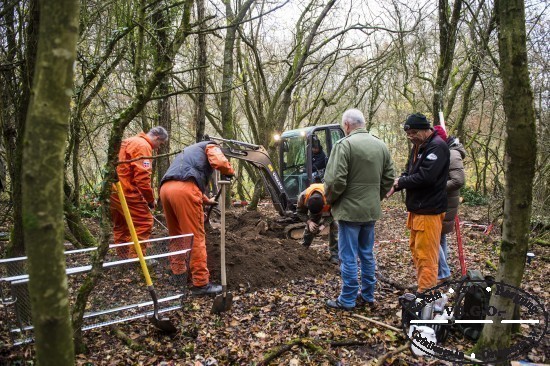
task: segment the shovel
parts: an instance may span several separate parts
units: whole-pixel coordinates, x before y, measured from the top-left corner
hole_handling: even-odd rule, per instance
[[[225,217],[226,185],[230,185],[230,181],[221,181],[217,182],[222,186],[220,190],[221,194],[220,208],[221,210],[221,227],[220,231],[221,243],[220,247],[221,265],[221,271],[222,293],[215,298],[213,304],[211,311],[212,313],[217,314],[227,311],[231,309],[233,296],[230,292],[227,291],[226,267],[225,258]]]
[[[174,333],[178,331],[168,318],[159,319],[158,314],[158,302],[157,295],[150,276],[139,242],[127,204],[120,181],[116,181],[116,188],[118,195],[124,214],[134,245],[134,247],[138,255],[141,268],[145,278],[148,289],[153,301],[154,309],[154,314],[149,319],[154,326],[167,333]]]

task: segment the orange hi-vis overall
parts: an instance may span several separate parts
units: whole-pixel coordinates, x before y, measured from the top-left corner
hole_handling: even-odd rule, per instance
[[[445,213],[430,215],[422,215],[409,212],[407,220],[407,227],[410,231],[410,248],[417,273],[418,292],[422,292],[437,285],[438,262],[441,231]]]
[[[152,163],[150,159],[143,159],[117,165],[117,174],[122,187],[137,235],[140,241],[149,239],[153,225],[153,217],[148,207],[148,203],[154,202],[154,194],[151,185]],[[126,161],[141,157],[148,157],[152,155],[153,148],[150,140],[146,134],[142,132],[136,136],[127,139],[122,142],[118,157],[119,161]],[[111,205],[110,207],[113,223],[114,244],[132,242],[131,237],[117,193],[113,191],[110,198]],[[137,254],[133,245],[116,248],[117,256],[122,259],[136,258]],[[147,244],[141,244],[142,252],[146,253]]]
[[[177,180],[169,180],[161,184],[160,196],[166,219],[169,235],[173,236],[192,233],[194,237],[190,261],[190,270],[194,287],[200,287],[208,284],[210,279],[207,264],[207,256],[205,236],[203,203],[208,200],[196,183],[193,179],[183,181]],[[210,166],[225,175],[234,175],[234,171],[226,157],[216,144],[206,145],[205,152]],[[187,271],[184,256],[170,256],[170,266],[173,274],[181,274]],[[184,249],[184,241],[178,240],[170,240],[170,252]]]

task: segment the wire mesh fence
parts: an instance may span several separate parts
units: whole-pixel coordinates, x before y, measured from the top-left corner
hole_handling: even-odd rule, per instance
[[[83,330],[91,329],[150,316],[153,312],[153,303],[147,288],[139,261],[131,243],[111,244],[103,264],[103,273],[88,300],[84,321]],[[188,234],[147,240],[140,243],[158,297],[159,313],[180,309],[187,294],[187,270],[189,266],[190,253],[193,243],[193,235]],[[30,300],[28,289],[27,257],[16,258],[0,259],[0,299],[4,313],[0,322],[0,332],[9,334],[9,338],[14,345],[32,341],[32,324]],[[92,256],[97,252],[96,248],[81,249],[65,251],[67,277],[70,305],[74,305],[81,286],[92,269]]]

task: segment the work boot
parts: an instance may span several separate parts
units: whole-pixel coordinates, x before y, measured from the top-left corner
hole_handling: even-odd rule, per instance
[[[326,300],[325,305],[327,308],[336,310],[353,311],[354,307],[349,307],[345,306],[337,299],[334,300],[330,299],[328,300]]]
[[[213,296],[221,293],[222,291],[222,286],[211,283],[207,283],[209,284],[200,287],[196,287],[196,286],[191,289],[191,294],[195,296],[202,296],[206,295]]]

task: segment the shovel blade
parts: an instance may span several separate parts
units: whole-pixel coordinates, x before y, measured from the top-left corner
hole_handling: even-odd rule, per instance
[[[233,296],[231,293],[227,292],[225,294],[221,294],[217,296],[214,300],[213,305],[211,311],[211,313],[216,314],[230,310],[232,306]]]
[[[162,331],[166,333],[176,333],[177,329],[167,318],[159,319],[157,317],[153,316],[149,318],[150,322],[157,328]]]

